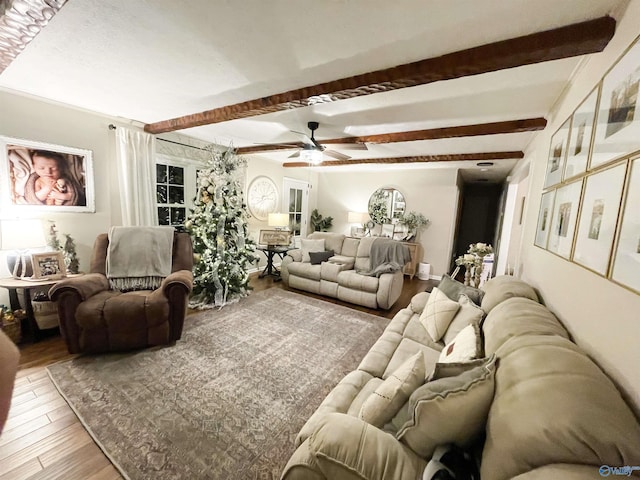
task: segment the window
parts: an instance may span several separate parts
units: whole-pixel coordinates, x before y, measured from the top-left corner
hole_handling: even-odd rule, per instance
[[[196,166],[185,161],[180,161],[176,159],[170,159],[164,155],[159,155],[156,164],[156,203],[158,214],[158,224],[174,226],[179,229],[183,228],[196,194]]]

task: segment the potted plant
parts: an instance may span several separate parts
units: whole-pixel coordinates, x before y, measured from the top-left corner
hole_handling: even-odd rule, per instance
[[[398,223],[406,227],[407,229],[407,234],[403,240],[409,241],[417,237],[420,232],[428,225],[430,221],[422,213],[411,211],[404,214],[399,218]]]

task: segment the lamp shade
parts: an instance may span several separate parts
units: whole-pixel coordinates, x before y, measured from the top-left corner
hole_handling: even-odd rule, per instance
[[[46,242],[41,221],[38,219],[27,219],[25,220],[2,220],[0,224],[1,226],[1,246],[2,250],[23,250],[45,246]]]
[[[348,223],[350,223],[365,224],[368,220],[369,215],[365,212],[348,212]]]
[[[285,213],[268,213],[268,226],[273,227],[285,227],[289,225],[289,215]]]

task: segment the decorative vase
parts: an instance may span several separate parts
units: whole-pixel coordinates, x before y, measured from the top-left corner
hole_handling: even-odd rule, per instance
[[[469,266],[465,266],[464,285],[466,286],[470,286],[471,274],[470,268]]]

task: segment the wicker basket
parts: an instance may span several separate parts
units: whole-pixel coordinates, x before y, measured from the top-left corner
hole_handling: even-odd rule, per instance
[[[14,320],[10,322],[0,318],[0,329],[17,345],[21,340],[21,324],[19,320]]]
[[[33,300],[32,305],[34,316],[39,329],[48,329],[58,327],[59,323],[57,308],[56,303],[49,301],[39,301]]]

